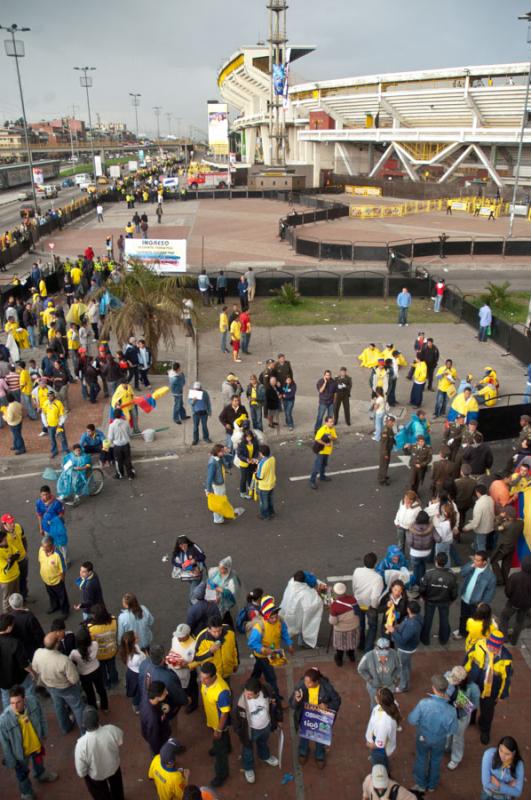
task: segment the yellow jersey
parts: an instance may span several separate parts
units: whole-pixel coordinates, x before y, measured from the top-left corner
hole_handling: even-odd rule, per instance
[[[65,414],[64,406],[61,401],[57,399],[50,401],[47,399],[41,407],[46,419],[47,427],[58,427],[60,418]]]
[[[219,320],[219,330],[223,333],[227,331],[229,327],[228,320],[228,316],[226,313],[222,312],[220,315]]]
[[[427,378],[427,364],[423,361],[415,363],[413,377],[413,381],[420,384],[425,382]]]
[[[238,320],[234,320],[230,326],[230,330],[231,338],[235,341],[239,341],[241,338],[241,325]]]
[[[32,390],[33,386],[29,370],[24,368],[19,371],[20,387],[21,393],[25,395],[31,395]]]
[[[314,437],[315,441],[320,441],[324,435],[330,436],[331,440],[337,439],[337,435],[336,431],[334,427],[330,427],[325,424],[320,427],[316,433]],[[320,455],[330,455],[333,450],[333,440],[329,444],[324,446],[321,451]]]
[[[13,545],[9,543],[4,547],[0,546],[0,584],[14,581],[19,577],[20,573],[18,561],[9,564],[10,558],[18,552]]]
[[[82,277],[82,270],[78,267],[76,266],[71,269],[70,274],[71,280],[73,285],[76,286],[80,284]]]
[[[158,800],[182,800],[184,790],[187,782],[182,770],[174,767],[169,769],[161,764],[160,753],[153,758],[148,773],[148,778],[154,781],[155,787],[157,792]]]
[[[450,388],[455,385],[457,377],[457,372],[454,367],[448,368],[446,366],[442,366],[436,371],[436,376],[439,380],[437,386],[438,390],[446,394]]]
[[[64,571],[63,562],[59,553],[55,550],[49,555],[46,554],[42,546],[39,550],[38,558],[40,571],[40,577],[45,584],[51,586],[57,585],[62,581]]]
[[[208,727],[214,730],[218,730],[220,716],[223,714],[230,714],[231,706],[231,692],[226,682],[218,675],[215,681],[208,687],[202,683],[201,688],[201,694],[203,701],[206,718],[206,723]]]
[[[20,727],[24,756],[26,757],[39,752],[42,748],[41,742],[28,716],[24,713],[20,714],[16,714],[17,720]]]
[[[23,538],[24,536],[24,532],[22,527],[19,523],[15,523],[14,530],[13,532],[7,532],[7,540],[10,545],[14,548],[14,550],[20,554],[20,560],[26,559],[27,552],[25,547]]]

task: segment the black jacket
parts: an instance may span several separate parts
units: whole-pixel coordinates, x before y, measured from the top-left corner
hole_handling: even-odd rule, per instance
[[[420,594],[426,602],[438,605],[448,604],[454,601],[458,595],[458,588],[456,576],[448,568],[442,568],[436,567],[427,571],[421,580],[420,585]]]
[[[15,611],[11,612],[14,619],[12,635],[21,641],[30,660],[32,660],[35,650],[43,647],[44,632],[40,623],[33,613],[26,609]]]
[[[150,703],[146,693],[144,693],[139,708],[140,716],[141,732],[143,737],[150,746],[153,755],[157,755],[165,742],[171,737],[171,728],[170,721],[171,713],[165,714],[162,709],[160,703],[155,706]],[[164,702],[171,706],[169,695]]]
[[[230,426],[231,433],[234,428],[234,424],[235,420],[243,414],[248,415],[246,409],[241,405],[234,409],[230,403],[229,405],[225,406],[219,416],[219,421],[225,426]]]
[[[294,710],[294,721],[295,729],[298,731],[304,704],[308,703],[309,693],[307,687],[302,679],[296,686],[294,692],[290,698],[289,703],[290,707]],[[341,698],[327,678],[321,675],[319,686],[319,692],[318,697],[319,703],[324,703],[331,710],[337,713],[341,704]],[[295,698],[295,693],[298,689],[302,691],[302,699],[299,703]]]
[[[518,573],[513,573],[508,579],[505,590],[506,595],[513,607],[518,609],[525,610],[531,609],[531,556],[526,556],[522,561],[522,571]]]
[[[439,361],[439,352],[438,348],[434,345],[430,348],[427,343],[423,345],[420,351],[420,358],[426,363],[429,368],[433,369]]]
[[[246,711],[243,691],[236,706],[232,708],[231,720],[234,732],[240,739],[242,746],[247,747],[251,746],[249,735],[249,724]],[[271,731],[276,730],[283,717],[282,707],[280,701],[277,701],[271,688],[266,684],[262,684],[262,692],[266,700],[269,704],[270,723]]]
[[[492,467],[493,461],[493,455],[490,447],[487,443],[483,442],[475,447],[466,447],[464,450],[462,459],[463,463],[470,464],[472,475],[483,475],[486,471]]]
[[[93,572],[91,577],[86,580],[81,590],[81,608],[85,611],[90,611],[91,607],[97,604],[104,604],[101,585],[97,574]]]

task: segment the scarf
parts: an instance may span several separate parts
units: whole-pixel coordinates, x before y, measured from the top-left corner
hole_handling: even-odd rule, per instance
[[[486,648],[485,655],[485,664],[486,668],[482,696],[483,698],[487,698],[491,697],[494,675],[494,653],[487,649]]]

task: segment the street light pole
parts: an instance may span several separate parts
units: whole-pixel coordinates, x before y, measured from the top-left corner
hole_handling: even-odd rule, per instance
[[[27,121],[23,93],[21,78],[18,60],[24,57],[25,53],[24,44],[22,40],[15,40],[15,33],[31,31],[28,27],[19,28],[15,23],[8,27],[0,25],[0,29],[7,31],[10,35],[11,39],[4,40],[6,55],[15,59],[16,68],[20,97],[22,111],[25,143],[26,147],[32,192],[36,215],[37,213],[37,199],[34,179],[32,155],[29,140]]]
[[[154,112],[157,120],[157,141],[161,140],[160,139],[160,124],[159,120],[161,111],[162,111],[162,107],[160,106],[154,106],[153,109]]]
[[[139,98],[141,97],[141,93],[134,93],[130,92],[129,94],[132,98],[132,103],[135,109],[136,133],[137,143],[139,138],[138,115],[138,109],[140,102]]]
[[[166,112],[166,116],[168,121],[169,134],[171,137],[172,131],[171,124],[172,116],[173,116],[171,112]]]
[[[519,182],[521,163],[522,158],[524,134],[528,119],[528,105],[531,77],[531,62],[530,62],[528,71],[525,97],[519,141],[516,168],[514,179],[512,202],[510,210],[510,215],[508,236],[512,237],[514,222],[516,201]],[[531,11],[518,17],[518,19],[526,20],[529,23],[531,23]],[[528,33],[527,42],[530,43],[530,30],[528,27]]]
[[[93,85],[93,81],[92,77],[89,77],[87,73],[96,69],[95,67],[84,66],[86,67],[74,67],[74,69],[83,73],[80,77],[80,86],[86,89],[86,94],[88,114],[90,133],[91,148],[94,174],[94,178],[96,178],[96,168],[94,144],[94,138],[92,125],[90,104],[89,89]]]

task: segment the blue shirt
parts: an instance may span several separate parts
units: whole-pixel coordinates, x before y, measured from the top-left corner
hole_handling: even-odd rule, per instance
[[[412,295],[408,292],[400,292],[397,296],[396,301],[397,305],[402,308],[407,308],[411,305],[412,299]]]
[[[514,777],[510,769],[501,767],[493,768],[492,764],[497,748],[490,748],[483,754],[481,775],[483,791],[489,793],[493,793],[495,797],[513,797],[517,798],[522,797],[524,781],[524,766],[523,761],[519,762],[516,768]],[[491,776],[494,776],[501,784],[497,790],[491,782]],[[509,785],[514,779],[516,783],[514,786]]]
[[[480,308],[479,313],[479,323],[481,327],[488,327],[492,322],[492,312],[489,306],[485,305]]]
[[[417,736],[422,737],[429,746],[444,746],[447,736],[457,733],[457,714],[455,709],[445,698],[430,694],[427,698],[421,699],[408,717],[408,722],[417,727]]]

